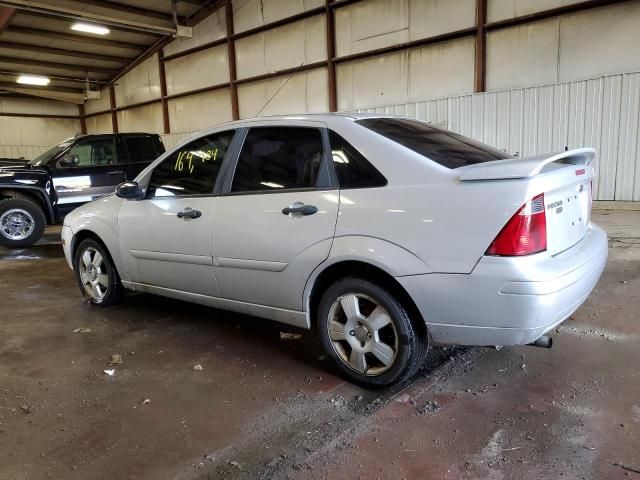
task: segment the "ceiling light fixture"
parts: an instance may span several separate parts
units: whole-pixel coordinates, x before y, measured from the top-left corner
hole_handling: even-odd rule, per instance
[[[100,35],[106,35],[110,33],[109,29],[103,26],[78,22],[80,23],[75,23],[71,26],[71,30],[88,33]]]
[[[30,85],[46,86],[50,83],[50,79],[46,77],[41,76],[29,75],[20,75],[17,80],[17,83],[21,84]]]

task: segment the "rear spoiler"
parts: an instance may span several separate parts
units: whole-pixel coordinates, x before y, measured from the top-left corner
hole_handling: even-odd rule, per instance
[[[586,166],[592,163],[597,152],[591,148],[581,148],[553,154],[546,154],[520,159],[516,159],[500,160],[477,164],[464,167],[459,169],[460,173],[459,180],[464,181],[487,180],[512,179],[528,178],[539,174],[548,165],[555,162],[559,163]]]

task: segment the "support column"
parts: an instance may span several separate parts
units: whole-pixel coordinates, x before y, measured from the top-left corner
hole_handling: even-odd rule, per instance
[[[118,125],[116,107],[116,103],[115,90],[113,85],[109,85],[110,104],[112,121],[112,127],[113,133],[118,133]]]
[[[331,7],[332,0],[325,0],[326,30],[326,43],[327,57],[328,79],[329,112],[333,112],[337,111],[337,95],[336,72],[334,60],[335,58],[335,32],[334,11]]]
[[[84,104],[79,104],[78,107],[79,114],[81,127],[81,133],[83,134],[87,134],[87,130],[85,114],[85,109]]]
[[[226,0],[225,6],[226,20],[226,28],[227,38],[230,86],[231,101],[232,107],[232,116],[233,120],[239,120],[239,102],[236,82],[237,78],[237,70],[235,46],[233,37],[234,33],[233,14],[231,0]]]
[[[163,49],[159,49],[157,53],[159,66],[159,75],[161,94],[161,99],[163,119],[164,134],[170,134],[170,125],[168,105],[167,97],[166,74]]]
[[[475,92],[482,92],[486,91],[486,30],[485,26],[487,21],[487,0],[477,0],[476,7],[476,26],[475,49],[475,80],[474,84],[475,88]]]

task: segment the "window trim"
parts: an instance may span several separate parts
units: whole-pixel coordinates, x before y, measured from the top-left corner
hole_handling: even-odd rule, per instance
[[[238,139],[238,144],[237,148],[225,174],[225,179],[220,192],[220,196],[262,195],[269,194],[305,192],[328,191],[336,189],[335,173],[332,169],[329,162],[330,148],[328,148],[328,137],[326,131],[326,127],[302,125],[278,124],[272,125],[259,125],[242,127],[242,132]],[[265,190],[258,190],[235,192],[231,191],[240,155],[249,131],[253,129],[260,129],[263,128],[301,128],[318,130],[321,135],[323,154],[315,187],[273,189]]]
[[[141,201],[162,199],[166,200],[171,199],[216,197],[220,195],[220,190],[225,179],[228,166],[231,161],[237,154],[237,144],[241,128],[229,128],[201,135],[180,146],[168,152],[165,158],[163,159],[148,172],[147,183],[144,189],[144,197]],[[215,182],[212,191],[208,193],[176,195],[172,196],[149,196],[149,185],[153,176],[154,170],[161,165],[171,157],[179,150],[207,137],[211,137],[225,133],[227,132],[234,132],[233,136],[223,160]]]
[[[368,189],[383,188],[388,186],[389,182],[387,178],[364,154],[341,134],[334,130],[329,129],[325,129],[326,139],[328,147],[329,157],[328,161],[333,174],[334,182],[340,190],[357,190]],[[344,187],[340,183],[335,164],[333,160],[330,138],[330,133],[337,135],[345,143],[352,148],[367,161],[372,168],[384,179],[384,185],[372,186]]]

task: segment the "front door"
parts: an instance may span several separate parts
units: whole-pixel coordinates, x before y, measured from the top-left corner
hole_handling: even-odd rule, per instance
[[[312,272],[329,254],[337,219],[339,192],[329,187],[327,164],[320,127],[255,127],[250,129],[242,146],[231,185],[227,187],[228,192],[219,197],[214,209],[213,236],[214,270],[223,298],[299,311],[303,309],[302,300],[305,284]]]
[[[113,136],[102,136],[97,138],[81,140],[66,153],[52,168],[53,183],[58,197],[58,211],[62,217],[78,206],[114,192],[116,186],[126,178],[117,157],[116,148]]]
[[[199,138],[188,144],[163,160],[152,172],[147,186],[145,199],[124,201],[119,214],[119,234],[122,254],[128,269],[129,278],[136,283],[174,290],[213,296],[219,296],[212,265],[211,241],[212,215],[215,201],[214,188],[222,163],[234,135],[232,130]]]

